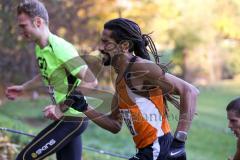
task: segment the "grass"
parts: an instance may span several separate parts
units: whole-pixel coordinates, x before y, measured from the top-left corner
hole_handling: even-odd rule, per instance
[[[239,86],[240,88],[240,83],[236,82],[224,82],[214,85],[200,88],[201,93],[198,100],[198,114],[195,118],[192,125],[187,142],[186,147],[189,160],[226,160],[229,156],[234,154],[236,140],[227,127],[227,123],[225,107],[230,100],[240,95]],[[41,111],[43,107],[49,103],[48,99],[43,98],[35,101],[26,100],[22,99],[15,102],[8,102],[0,107],[0,126],[16,129],[35,134],[41,130],[45,126],[51,122],[44,120]],[[119,134],[115,135],[98,127],[91,122],[86,132],[84,132],[83,137],[84,145],[113,152],[114,153],[119,153],[127,155],[133,155],[135,152],[134,144],[128,131],[125,126],[123,128]],[[119,158],[115,158],[108,156],[99,154],[84,150],[84,160],[119,160]],[[7,134],[11,137],[12,141],[18,144],[25,144],[29,142],[30,138],[11,134]],[[176,120],[170,119],[173,132],[176,125]],[[173,115],[177,115],[177,111],[170,106],[170,110]]]

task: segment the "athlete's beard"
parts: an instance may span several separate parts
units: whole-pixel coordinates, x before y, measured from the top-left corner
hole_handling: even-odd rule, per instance
[[[103,54],[102,63],[104,66],[107,66],[111,65],[112,59],[109,53],[102,51],[100,52]]]
[[[120,54],[121,56],[122,52],[119,51],[121,50],[115,50],[115,53],[113,50],[111,54],[113,54],[113,57],[111,57],[110,53],[103,51],[99,51],[101,52],[103,56],[102,60],[102,64],[105,66],[109,66],[110,65],[115,64]]]

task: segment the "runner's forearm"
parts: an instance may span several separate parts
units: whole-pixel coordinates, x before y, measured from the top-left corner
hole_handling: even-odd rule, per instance
[[[177,131],[183,131],[188,132],[189,129],[191,125],[196,109],[196,103],[198,92],[198,90],[194,88],[189,88],[184,91],[184,96],[181,96],[180,101],[180,111],[179,122],[177,127]]]
[[[84,112],[85,115],[94,122],[101,127],[115,134],[119,132],[121,128],[121,124],[116,120],[111,118],[110,116],[96,111],[91,107],[89,106],[87,111]]]
[[[28,81],[23,84],[22,85],[24,89],[24,91],[26,91],[36,88],[40,87],[42,84],[41,77],[39,73],[38,75],[37,75],[32,79]]]
[[[86,69],[82,71],[80,71],[80,73],[76,76],[81,79],[81,82],[79,86],[78,85],[78,90],[80,90],[83,94],[84,95],[86,96],[92,93],[92,90],[98,85],[98,81],[94,75],[91,71],[91,70],[87,68],[88,69]]]

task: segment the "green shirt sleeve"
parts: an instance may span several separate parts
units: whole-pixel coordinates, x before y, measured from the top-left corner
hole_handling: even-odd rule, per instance
[[[57,57],[67,70],[70,73],[74,76],[78,73],[80,72],[80,70],[88,66],[86,64],[84,61],[79,55],[77,51],[74,46],[70,43],[58,37],[57,38],[61,39],[57,41],[54,41],[59,43],[57,45],[56,43],[53,47],[56,58]]]

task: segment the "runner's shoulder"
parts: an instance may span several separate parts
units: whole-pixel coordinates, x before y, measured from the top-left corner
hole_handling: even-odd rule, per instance
[[[51,45],[54,51],[54,54],[58,57],[62,57],[66,58],[67,55],[71,56],[69,58],[71,57],[78,56],[78,53],[76,49],[71,43],[64,39],[56,35],[52,34],[50,38],[49,39]]]
[[[149,72],[149,70],[158,70],[160,69],[159,66],[152,61],[151,60],[143,59],[139,57],[138,57],[136,61],[132,66],[132,71],[145,71]]]

